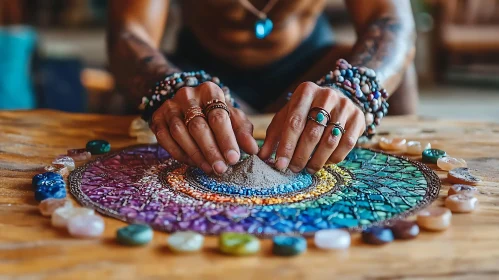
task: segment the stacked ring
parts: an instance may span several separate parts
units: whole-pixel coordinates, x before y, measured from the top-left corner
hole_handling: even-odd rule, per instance
[[[186,112],[185,113],[185,118],[184,122],[186,126],[195,118],[198,117],[206,118],[204,112],[203,114],[203,110],[198,106],[195,106],[188,108]]]
[[[307,119],[313,121],[322,126],[326,127],[330,120],[330,115],[325,109],[318,107],[314,107],[312,108],[311,108],[307,117]],[[317,111],[317,115],[316,113],[315,117],[311,116],[310,113],[315,112],[313,111]],[[326,121],[324,124],[323,121],[326,120]]]
[[[207,116],[212,110],[217,109],[221,109],[225,110],[228,114],[230,117],[230,112],[228,106],[223,101],[216,99],[207,102],[205,109],[204,107],[204,114]]]
[[[334,123],[329,123],[329,125],[333,125],[333,128],[331,134],[332,132],[333,136],[339,136],[345,133],[345,129],[341,126],[340,122],[336,122]]]

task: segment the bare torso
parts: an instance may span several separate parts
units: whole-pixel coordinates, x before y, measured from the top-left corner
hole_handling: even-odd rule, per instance
[[[183,0],[182,5],[184,23],[194,34],[205,48],[220,59],[242,68],[252,68],[267,65],[291,53],[313,30],[317,18],[324,8],[325,0],[280,0],[267,15],[274,22],[274,28],[270,35],[263,40],[256,38],[254,31],[254,25],[258,18],[240,4],[238,0]],[[265,6],[268,0],[250,0],[253,5],[260,10]]]

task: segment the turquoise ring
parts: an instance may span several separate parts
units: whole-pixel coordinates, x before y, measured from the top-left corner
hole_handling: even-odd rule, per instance
[[[324,109],[320,107],[314,107],[310,109],[309,114],[307,117],[307,119],[313,121],[322,126],[326,127],[330,120],[330,114]],[[315,118],[312,114],[313,112],[317,112],[315,116]],[[325,122],[323,121],[326,120]]]
[[[341,126],[340,122],[337,122],[333,123],[329,123],[329,125],[333,125],[333,128],[331,132],[333,136],[339,136],[345,133],[345,129]]]

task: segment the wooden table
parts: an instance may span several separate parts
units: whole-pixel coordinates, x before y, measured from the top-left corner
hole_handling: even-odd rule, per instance
[[[83,148],[88,140],[96,138],[108,139],[116,150],[136,143],[126,135],[132,117],[71,114],[45,110],[23,112],[0,112],[0,279],[9,279],[22,276],[26,279],[161,279],[206,279],[334,279],[383,278],[434,279],[455,278],[499,279],[499,124],[473,122],[456,122],[408,117],[387,119],[380,130],[391,135],[402,135],[408,139],[429,140],[436,146],[444,149],[451,155],[465,158],[469,164],[484,181],[479,187],[480,208],[472,214],[453,215],[452,228],[442,233],[422,233],[415,241],[397,242],[379,247],[361,244],[358,235],[354,235],[352,247],[344,252],[322,251],[314,248],[310,239],[308,252],[296,258],[281,258],[270,255],[270,240],[263,240],[263,251],[257,256],[241,258],[218,255],[216,251],[216,238],[208,238],[204,250],[200,253],[188,255],[174,255],[165,248],[166,233],[155,232],[153,244],[139,248],[125,248],[114,243],[115,230],[125,223],[106,217],[106,230],[103,238],[95,240],[83,240],[72,238],[65,232],[51,227],[49,219],[40,215],[30,186],[31,178],[55,157],[70,148]],[[256,134],[261,137],[269,120],[267,116],[253,118],[256,128]],[[434,204],[441,205],[450,185],[444,181],[440,197]],[[444,179],[445,172],[437,172]]]

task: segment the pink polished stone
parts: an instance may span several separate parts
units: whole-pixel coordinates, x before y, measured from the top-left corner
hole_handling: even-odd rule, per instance
[[[86,238],[93,238],[101,236],[105,229],[104,220],[100,216],[94,215],[78,215],[70,218],[68,221],[67,227],[70,234],[75,237]]]
[[[65,165],[61,164],[51,164],[53,165],[46,166],[44,169],[45,171],[50,172],[54,172],[59,174],[62,176],[66,176],[69,174],[69,170],[68,169]]]
[[[67,155],[72,158],[76,161],[82,161],[87,160],[91,158],[91,153],[87,151],[87,150],[83,148],[84,149],[71,149],[67,151]]]
[[[401,151],[406,149],[406,139],[400,138],[388,138],[382,137],[379,142],[379,145],[381,149],[391,151]]]
[[[42,215],[45,216],[51,216],[54,211],[59,208],[71,208],[73,207],[72,202],[66,199],[58,199],[50,198],[42,201],[39,205],[39,209]]]
[[[65,155],[62,155],[58,157],[51,163],[53,164],[61,164],[65,165],[68,169],[69,171],[73,171],[75,168],[75,164],[74,160],[70,157]]]

